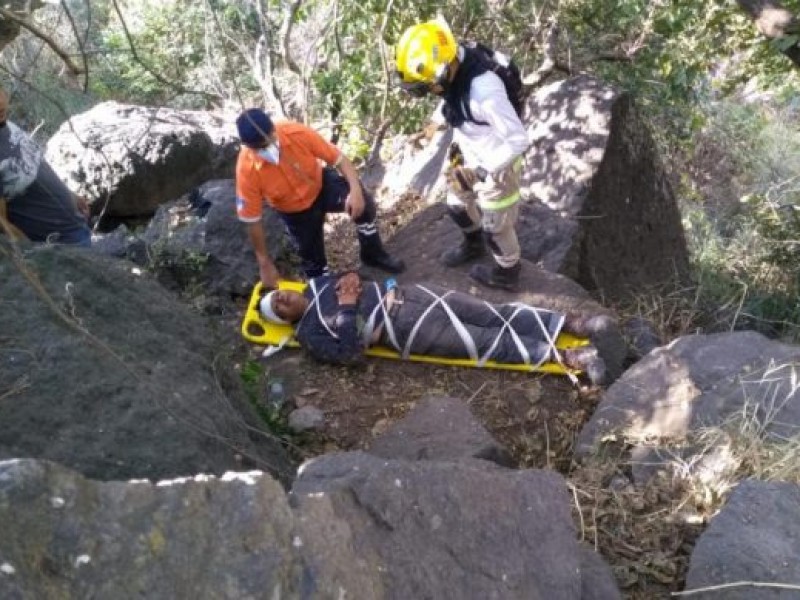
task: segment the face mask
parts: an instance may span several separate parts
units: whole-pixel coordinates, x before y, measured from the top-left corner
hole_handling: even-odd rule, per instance
[[[279,160],[279,145],[277,141],[275,143],[265,148],[258,150],[258,155],[266,161],[277,165]]]

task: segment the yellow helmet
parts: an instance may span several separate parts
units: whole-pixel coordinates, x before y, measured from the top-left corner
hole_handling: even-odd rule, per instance
[[[396,46],[395,51],[395,57],[396,67],[402,83],[409,84],[417,83],[434,84],[442,75],[445,67],[457,56],[457,45],[454,37],[448,25],[441,18],[412,26],[405,31]]]

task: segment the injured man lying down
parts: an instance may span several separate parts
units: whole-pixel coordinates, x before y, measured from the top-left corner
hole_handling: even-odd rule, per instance
[[[404,359],[413,354],[449,358],[468,358],[480,361],[493,360],[501,363],[538,365],[555,360],[572,369],[583,371],[593,384],[602,384],[606,377],[605,365],[594,346],[586,345],[558,351],[555,341],[561,331],[580,337],[589,337],[608,326],[609,316],[580,317],[532,307],[519,303],[493,304],[466,294],[431,284],[397,284],[392,278],[384,282],[362,281],[357,273],[349,272],[339,276],[327,275],[311,279],[304,292],[279,289],[268,293],[259,301],[259,312],[263,318],[274,323],[294,325],[297,342],[315,358],[325,363],[347,365],[361,362],[365,348],[376,345],[395,349]]]

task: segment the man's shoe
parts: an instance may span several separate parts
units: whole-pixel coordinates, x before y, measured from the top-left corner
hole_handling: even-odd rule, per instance
[[[374,267],[390,273],[397,274],[402,273],[405,269],[405,263],[401,260],[393,257],[385,251],[367,254],[361,253],[361,263],[367,266]]]
[[[563,356],[564,364],[568,367],[584,372],[587,377],[593,385],[599,386],[605,383],[607,374],[605,362],[599,355],[596,348],[592,346],[583,346],[575,348],[570,348],[563,351]]]
[[[456,248],[452,248],[443,253],[441,257],[441,263],[448,267],[455,267],[485,256],[486,250],[482,230],[465,234],[460,244]]]
[[[484,265],[474,265],[471,269],[469,275],[472,279],[488,287],[502,289],[510,291],[517,291],[521,265],[519,262],[513,266],[508,268],[503,268],[496,264],[491,267]]]

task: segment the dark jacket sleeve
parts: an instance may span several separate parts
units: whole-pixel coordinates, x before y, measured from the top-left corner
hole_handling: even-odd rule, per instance
[[[356,305],[341,306],[335,318],[334,328],[339,338],[333,337],[319,320],[315,318],[302,324],[297,333],[298,342],[313,358],[325,363],[339,365],[352,365],[361,363],[363,359],[363,348],[358,334],[356,318],[357,314]]]

